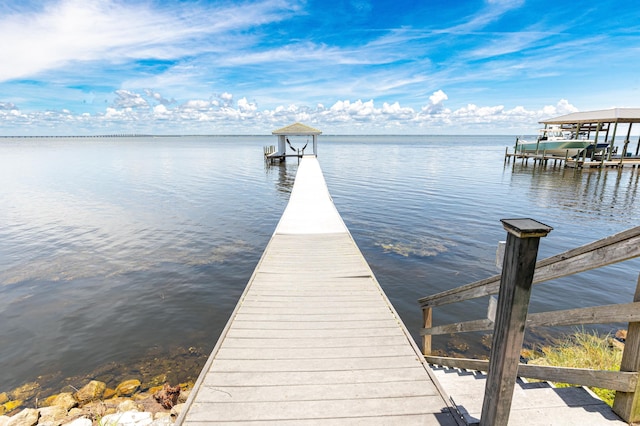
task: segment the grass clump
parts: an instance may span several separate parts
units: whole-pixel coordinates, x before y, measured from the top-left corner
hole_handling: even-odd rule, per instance
[[[610,335],[603,336],[594,331],[590,333],[582,329],[554,341],[552,345],[539,348],[539,351],[533,351],[529,364],[577,368],[585,368],[597,370],[619,371],[623,351],[610,344]],[[589,387],[592,391],[606,403],[612,407],[616,391],[601,388]],[[558,387],[567,387],[573,385],[564,383],[554,383]]]

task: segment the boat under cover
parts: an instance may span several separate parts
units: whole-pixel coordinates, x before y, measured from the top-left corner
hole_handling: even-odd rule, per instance
[[[516,145],[515,149],[517,153],[542,153],[550,155],[574,157],[584,152],[584,150],[594,146],[594,140],[587,139],[582,135],[573,133],[557,126],[552,126],[541,130],[540,136],[534,141],[528,141],[518,138],[516,141]]]

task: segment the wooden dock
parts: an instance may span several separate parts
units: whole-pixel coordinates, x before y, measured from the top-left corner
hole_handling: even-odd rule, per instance
[[[264,253],[202,372],[176,424],[199,425],[218,423],[249,424],[424,424],[453,425],[457,424],[443,395],[421,353],[381,288],[333,204],[317,160],[314,156],[304,156],[299,167],[289,203]]]
[[[640,158],[635,156],[631,157],[614,157],[610,160],[602,159],[596,159],[574,158],[556,156],[543,153],[516,153],[518,152],[509,153],[506,147],[505,154],[505,163],[511,161],[511,158],[514,158],[514,166],[517,159],[521,159],[523,164],[527,164],[530,158],[534,165],[539,164],[545,166],[551,163],[554,167],[557,165],[562,165],[569,168],[579,168],[590,169],[594,168],[603,169],[609,168],[640,167]]]
[[[615,158],[611,160],[593,160],[589,161],[577,159],[570,159],[566,162],[566,166],[570,168],[611,168],[636,167],[640,167],[640,158],[634,157],[628,158]]]

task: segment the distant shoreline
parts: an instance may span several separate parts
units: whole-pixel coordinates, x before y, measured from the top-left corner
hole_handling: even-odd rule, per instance
[[[87,135],[0,135],[0,139],[3,138],[109,138],[132,137],[153,137],[157,138],[190,137],[272,137],[272,133],[258,134],[139,134],[135,133],[131,134],[126,134]],[[473,137],[477,136],[488,137],[505,137],[516,136],[516,134],[466,134],[323,134],[319,138],[330,137]]]

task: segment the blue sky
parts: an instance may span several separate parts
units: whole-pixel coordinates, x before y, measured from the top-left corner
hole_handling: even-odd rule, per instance
[[[640,106],[640,8],[634,0],[393,0],[116,1],[112,0],[0,1],[0,135],[73,135],[127,133],[177,134],[265,134],[298,120],[331,134],[534,134],[538,120],[575,111]]]

